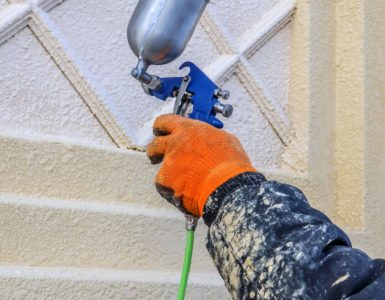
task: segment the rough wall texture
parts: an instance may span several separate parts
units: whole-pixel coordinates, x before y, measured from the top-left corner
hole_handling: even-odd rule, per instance
[[[293,22],[289,103],[289,115],[296,134],[292,145],[283,155],[283,159],[291,165],[305,168],[310,188],[308,194],[315,205],[329,214],[335,222],[348,231],[355,246],[365,250],[373,256],[384,256],[384,238],[385,228],[384,219],[380,215],[385,202],[382,189],[384,180],[381,155],[385,136],[379,131],[377,126],[383,126],[383,97],[381,81],[385,72],[383,54],[383,29],[384,21],[378,14],[383,11],[383,4],[377,1],[366,1],[298,1],[297,12]]]
[[[151,122],[157,115],[171,111],[172,101],[162,102],[146,96],[129,74],[136,61],[126,42],[126,26],[137,1],[67,0],[0,0],[0,215],[0,292],[11,299],[37,298],[44,292],[48,298],[103,299],[135,299],[139,294],[149,298],[171,299],[174,295],[183,247],[183,221],[153,190],[152,179],[156,171],[139,149],[151,138]],[[381,213],[385,208],[384,192],[385,168],[382,158],[385,148],[384,74],[385,6],[381,1],[358,0],[354,1],[221,1],[211,0],[184,55],[169,65],[151,68],[152,72],[164,76],[177,75],[178,64],[190,59],[205,69],[212,78],[231,91],[230,103],[236,108],[233,117],[225,122],[226,129],[239,137],[255,165],[270,178],[289,182],[303,189],[313,203],[349,231],[355,244],[375,255],[385,256],[385,223]],[[200,299],[199,288],[207,289],[210,299],[218,299],[218,293],[226,294],[203,246],[205,227],[201,225],[199,231],[194,263],[190,299]]]
[[[385,140],[384,136],[385,116],[385,102],[384,98],[385,90],[384,74],[385,70],[385,62],[383,54],[385,47],[385,31],[383,15],[385,12],[385,3],[382,1],[364,2],[364,12],[367,17],[364,21],[365,38],[363,42],[367,50],[365,53],[365,75],[364,79],[365,87],[364,95],[365,99],[364,113],[365,123],[363,130],[363,134],[365,138],[364,158],[365,168],[364,183],[365,189],[364,206],[365,210],[364,219],[366,230],[370,231],[373,238],[370,243],[374,244],[376,240],[382,240],[385,235],[384,215],[385,207],[385,186],[384,182],[385,174],[385,161],[381,158],[385,152]],[[383,255],[385,247],[382,245],[382,249],[378,249],[377,255]]]
[[[0,0],[0,9],[5,8],[8,4],[9,3],[5,0]]]
[[[15,131],[27,136],[43,136],[48,135],[61,138],[69,138],[74,141],[100,145],[114,145],[107,134],[87,108],[86,105],[53,62],[28,28],[25,28],[0,48],[1,67],[0,72],[0,99],[1,97],[0,107],[1,113],[0,128]]]

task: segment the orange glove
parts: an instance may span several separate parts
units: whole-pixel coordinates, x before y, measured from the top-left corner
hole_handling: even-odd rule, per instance
[[[202,216],[205,203],[212,192],[223,183],[240,173],[257,171],[251,165],[248,157],[238,139],[232,135],[203,122],[176,115],[162,115],[155,120],[153,127],[155,138],[147,147],[147,154],[153,164],[163,163],[156,177],[156,186],[159,193],[170,202],[178,206],[182,211],[190,213],[196,216]]]

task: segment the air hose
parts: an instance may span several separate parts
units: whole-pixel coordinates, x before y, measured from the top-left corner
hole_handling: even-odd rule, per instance
[[[182,300],[184,299],[187,287],[188,279],[189,274],[191,265],[193,249],[194,239],[194,235],[197,224],[198,218],[186,214],[186,241],[185,252],[180,283],[178,293],[177,300]]]

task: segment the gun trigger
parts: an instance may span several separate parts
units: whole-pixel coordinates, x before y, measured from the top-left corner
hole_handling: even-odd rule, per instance
[[[190,100],[186,95],[187,88],[191,80],[191,77],[187,75],[183,79],[179,89],[177,97],[175,102],[174,107],[173,113],[175,114],[184,116],[190,103]]]

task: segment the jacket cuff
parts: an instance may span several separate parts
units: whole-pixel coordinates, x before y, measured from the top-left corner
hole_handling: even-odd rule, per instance
[[[260,184],[266,180],[263,174],[255,172],[245,172],[234,177],[228,180],[217,188],[210,196],[207,201],[204,207],[202,217],[206,225],[210,226],[215,219],[222,204],[225,198],[229,195],[241,188],[248,186],[256,186],[257,189]]]

